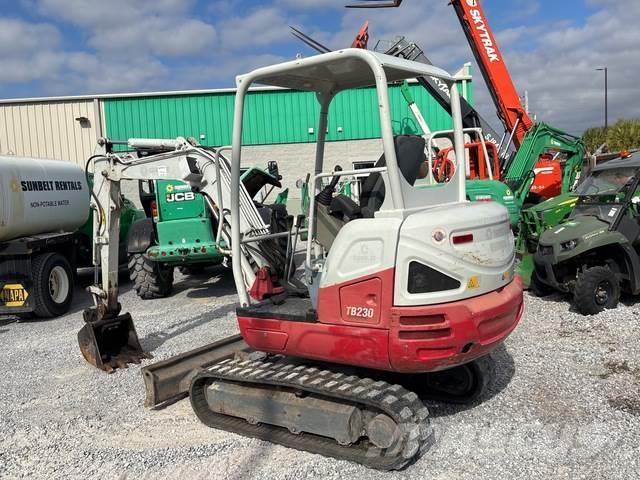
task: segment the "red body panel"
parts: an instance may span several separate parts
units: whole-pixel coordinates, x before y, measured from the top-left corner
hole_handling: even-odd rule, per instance
[[[246,342],[253,348],[268,352],[369,368],[406,373],[413,373],[434,371],[469,362],[488,353],[507,337],[516,326],[523,312],[522,283],[519,277],[500,290],[474,298],[445,304],[411,307],[396,307],[392,305],[394,270],[390,269],[373,275],[320,290],[318,300],[318,322],[266,319],[238,316],[239,327]],[[372,308],[373,314],[366,311],[364,315],[352,315],[352,307]]]
[[[530,192],[534,193],[545,199],[549,199],[557,196],[561,194],[562,184],[562,169],[560,162],[549,159],[543,159],[541,158],[535,167],[536,171],[535,179],[530,189]]]

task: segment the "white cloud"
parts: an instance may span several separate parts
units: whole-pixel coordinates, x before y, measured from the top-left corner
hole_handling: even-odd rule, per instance
[[[133,55],[185,56],[194,55],[214,46],[217,38],[214,26],[189,16],[194,4],[193,0],[138,0],[134,2],[126,0],[34,0],[34,9],[44,15],[70,23],[84,30],[88,35],[88,44],[99,52],[103,51]]]
[[[247,15],[242,17],[238,16],[232,17],[220,22],[221,36],[221,42],[223,47],[228,50],[238,50],[249,47],[262,48],[266,45],[271,45],[275,43],[291,39],[287,25],[287,16],[279,9],[272,7],[256,9]]]
[[[234,76],[255,67],[287,59],[282,52],[312,54],[308,48],[289,35],[287,24],[295,24],[331,49],[349,46],[364,20],[370,20],[371,49],[378,39],[391,39],[400,34],[418,43],[435,64],[453,72],[473,57],[452,7],[444,1],[405,0],[399,9],[349,10],[341,8],[345,0],[269,0],[250,10],[245,3],[216,1],[208,4],[203,18],[195,0],[20,0],[33,12],[42,16],[38,23],[0,17],[0,84],[40,81],[42,93],[78,93],[202,87],[233,83]],[[585,19],[541,20],[536,24],[513,17],[489,18],[519,92],[529,91],[532,109],[540,119],[576,133],[589,126],[602,123],[603,75],[593,70],[599,66],[608,66],[610,77],[610,118],[640,116],[637,82],[640,72],[640,32],[631,20],[640,17],[640,0],[584,0],[592,14]],[[499,126],[490,97],[476,67],[475,72],[476,103],[482,114]],[[67,45],[55,23],[66,23],[85,44],[77,47]],[[541,2],[536,0],[515,0],[520,15],[526,7],[529,16],[540,11]],[[335,16],[334,28],[319,29],[317,17]],[[176,72],[166,66],[177,62]]]
[[[17,19],[0,17],[0,56],[5,57],[7,56],[16,57],[44,48],[58,46],[61,41],[61,35],[57,28],[51,25],[39,23],[29,23]]]

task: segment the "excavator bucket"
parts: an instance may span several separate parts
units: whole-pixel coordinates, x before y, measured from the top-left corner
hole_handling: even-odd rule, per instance
[[[96,367],[109,373],[113,372],[117,368],[127,368],[129,363],[139,364],[142,359],[150,359],[152,355],[144,351],[141,346],[130,314],[126,313],[114,317],[91,321],[86,321],[85,325],[78,333],[78,340],[81,351],[86,361]]]

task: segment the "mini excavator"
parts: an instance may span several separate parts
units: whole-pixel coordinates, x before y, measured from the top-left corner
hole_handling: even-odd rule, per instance
[[[261,68],[237,77],[232,147],[204,148],[191,139],[132,139],[126,142],[132,148],[165,149],[139,159],[112,148],[113,142],[103,138],[94,160],[95,176],[92,200],[95,216],[94,258],[102,273],[98,282],[90,288],[95,305],[84,312],[85,324],[78,336],[82,353],[89,363],[108,371],[146,358],[129,313],[122,313],[118,299],[117,248],[121,179],[179,179],[204,196],[217,222],[216,242],[230,254],[238,297],[237,320],[240,334],[143,368],[149,407],[188,393],[196,416],[208,426],[385,470],[401,469],[428,450],[434,439],[427,410],[416,392],[430,391],[449,401],[469,401],[482,394],[492,373],[488,356],[516,327],[523,312],[522,283],[514,273],[514,240],[506,208],[496,203],[473,203],[466,200],[464,135],[459,95],[452,76],[436,67],[362,49],[351,48]],[[253,83],[314,92],[320,106],[315,161],[310,177],[311,192],[308,229],[300,228],[306,222],[287,216],[285,220],[265,200],[257,201],[241,181],[242,134],[247,94]],[[455,170],[445,182],[424,186],[425,138],[393,135],[387,84],[421,76],[436,77],[450,86]],[[375,85],[382,155],[371,169],[327,171],[323,160],[330,102],[341,91]],[[340,177],[366,174],[358,200],[334,192]],[[306,244],[302,250],[294,245],[305,229]]]

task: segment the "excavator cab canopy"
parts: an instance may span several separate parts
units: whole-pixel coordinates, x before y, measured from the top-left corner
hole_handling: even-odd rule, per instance
[[[437,185],[432,188],[417,188],[408,181],[398,163],[396,144],[392,128],[388,88],[388,83],[425,76],[438,78],[449,86],[451,93],[451,106],[455,155],[456,159],[464,159],[464,138],[459,93],[455,86],[455,78],[443,70],[436,67],[372,51],[351,48],[256,69],[250,73],[236,77],[237,91],[235,99],[231,169],[231,181],[232,189],[230,197],[232,253],[234,276],[241,303],[248,304],[248,296],[242,279],[241,256],[242,233],[237,221],[240,217],[239,191],[234,186],[239,184],[242,155],[242,140],[244,105],[247,92],[253,84],[258,84],[314,92],[320,105],[314,173],[310,184],[313,188],[309,222],[313,239],[314,217],[314,200],[323,180],[353,173],[347,170],[340,172],[324,172],[324,146],[327,127],[329,107],[336,94],[343,90],[375,86],[385,165],[371,169],[367,173],[380,175],[386,192],[382,203],[376,212],[376,216],[404,218],[410,214],[430,206],[466,201],[465,180],[465,167],[457,168],[456,173],[446,184]],[[311,263],[310,241],[307,245],[307,264]]]

